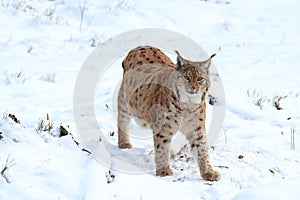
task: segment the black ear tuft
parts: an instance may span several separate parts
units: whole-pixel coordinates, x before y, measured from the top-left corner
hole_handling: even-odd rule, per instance
[[[215,53],[211,55],[207,60],[202,62],[203,64],[203,68],[207,71],[205,72],[209,73],[209,70],[211,63],[212,58],[216,56],[216,53]]]
[[[185,62],[183,58],[182,58],[180,54],[176,49],[175,52],[177,55],[177,69],[182,69],[184,66]]]

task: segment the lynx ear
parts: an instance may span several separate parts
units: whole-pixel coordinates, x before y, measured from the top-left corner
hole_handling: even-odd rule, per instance
[[[201,62],[202,67],[206,70],[207,73],[209,73],[209,70],[211,63],[212,58],[216,56],[216,54],[213,54],[209,57],[211,58],[209,58],[205,61]]]
[[[181,69],[185,67],[186,63],[185,59],[181,56],[177,50],[175,50],[175,52],[177,55],[177,69]]]

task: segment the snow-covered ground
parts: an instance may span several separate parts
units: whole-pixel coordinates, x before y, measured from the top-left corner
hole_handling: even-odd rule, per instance
[[[300,16],[300,2],[296,0],[254,0],[250,1],[226,0],[151,1],[117,0],[91,1],[79,0],[55,0],[51,1],[37,0],[1,0],[0,5],[0,114],[0,199],[166,199],[298,199],[300,182],[300,93],[299,72],[300,26],[298,20]],[[212,165],[223,175],[218,183],[201,180],[195,160],[190,154],[188,148],[184,148],[172,158],[173,177],[156,177],[153,172],[135,175],[113,171],[97,162],[82,144],[76,129],[73,113],[73,91],[77,76],[84,61],[96,47],[111,37],[126,31],[148,27],[169,29],[185,35],[197,42],[209,53],[218,53],[214,60],[223,81],[226,97],[226,116],[221,136],[210,153]],[[111,71],[118,74],[116,80],[107,80],[107,91],[97,91],[95,101],[96,112],[110,115],[111,99],[110,83],[115,84],[122,75],[120,67]],[[63,137],[54,137],[46,131],[35,131],[43,118],[46,124],[53,122],[52,134],[57,134],[60,126],[73,133]],[[110,130],[116,133],[115,124],[106,116],[102,114],[96,117]],[[152,146],[147,144],[137,146],[149,152],[149,165],[153,166]],[[111,136],[108,131],[107,136],[112,142],[116,141],[117,134]],[[273,104],[281,97],[279,104],[281,110],[277,110]],[[14,115],[21,123],[15,123],[9,115]],[[291,148],[292,138],[294,132],[295,149]],[[83,15],[81,24],[81,10]]]

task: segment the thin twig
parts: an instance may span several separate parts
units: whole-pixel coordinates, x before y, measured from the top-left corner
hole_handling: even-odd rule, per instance
[[[15,165],[14,160],[15,159],[9,160],[10,155],[10,153],[7,157],[5,164],[5,165],[1,171],[1,176],[5,179],[7,183],[11,183],[6,174],[7,170],[11,167]]]
[[[79,0],[78,3],[80,14],[80,21],[79,30],[83,29],[82,28],[82,26],[84,15],[86,8],[87,1],[85,0],[84,0],[82,4],[81,4]]]
[[[295,150],[295,126],[294,124],[291,128],[291,150]]]

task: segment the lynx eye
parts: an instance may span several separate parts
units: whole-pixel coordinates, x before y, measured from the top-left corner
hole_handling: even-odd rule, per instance
[[[183,76],[185,80],[189,81],[190,80],[189,76]]]
[[[202,83],[205,82],[205,79],[201,77],[200,76],[197,80],[197,81]]]

